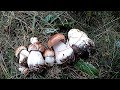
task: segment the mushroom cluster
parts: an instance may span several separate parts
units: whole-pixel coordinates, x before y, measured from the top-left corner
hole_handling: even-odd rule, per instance
[[[21,46],[16,49],[15,51],[15,55],[19,60],[19,68],[18,70],[22,72],[20,73],[26,74],[30,72],[28,71],[41,71],[47,67],[51,67],[55,64],[59,65],[72,63],[75,62],[75,55],[79,55],[81,57],[82,54],[86,52],[90,55],[90,53],[93,47],[95,47],[95,45],[93,41],[89,38],[85,32],[81,31],[78,29],[72,29],[68,32],[68,36],[67,43],[64,35],[60,33],[58,33],[50,37],[47,43],[48,48],[44,48],[46,47],[40,43],[37,37],[31,37],[30,40],[30,44],[27,49],[25,46]]]

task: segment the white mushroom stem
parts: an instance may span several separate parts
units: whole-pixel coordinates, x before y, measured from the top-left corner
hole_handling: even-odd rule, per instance
[[[55,52],[55,57],[57,64],[62,64],[62,61],[68,57],[69,55],[70,57],[73,52],[73,49],[68,45],[67,45],[60,41],[61,42],[58,42],[55,46],[54,44],[53,48]]]
[[[22,63],[25,58],[29,56],[29,52],[26,50],[22,50],[20,53],[19,63]]]
[[[46,57],[45,56],[45,61],[48,65],[53,66],[54,64],[54,60],[55,62],[54,56],[48,57],[50,56]]]
[[[30,52],[27,62],[29,67],[30,66],[43,65],[44,65],[45,62],[41,53],[42,52],[36,51],[32,51]]]

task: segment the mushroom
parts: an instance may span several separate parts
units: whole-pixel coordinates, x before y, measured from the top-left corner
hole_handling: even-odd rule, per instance
[[[34,44],[36,46],[37,50],[41,51],[42,53],[46,50],[45,49],[44,45],[43,45],[39,42],[37,37],[31,37],[30,40],[31,44]]]
[[[24,46],[19,46],[15,51],[15,55],[18,59],[19,57],[19,64],[25,66],[27,65],[27,59],[25,59],[29,56],[29,52],[28,52],[26,47]]]
[[[52,36],[51,37],[48,41],[48,47],[51,48],[53,47],[53,49],[55,53],[55,60],[57,64],[62,64],[69,60],[73,60],[74,53],[72,48],[64,43],[65,41],[65,36],[63,34],[57,33],[59,34],[56,34]]]
[[[31,37],[30,40],[31,43],[33,44],[37,42],[38,42],[38,38],[36,37]]]
[[[43,51],[44,53],[45,48],[42,44],[38,42],[34,42],[34,43],[29,45],[28,50],[30,52],[27,62],[28,66],[30,70],[35,70],[35,71],[40,69],[40,71],[43,67],[45,63],[45,61],[42,55]]]
[[[27,75],[29,72],[29,68],[19,65],[19,69],[18,69],[22,74]]]
[[[46,65],[49,66],[53,66],[55,61],[54,55],[54,51],[51,49],[46,49],[44,53],[45,61]]]
[[[70,29],[70,31],[68,33],[68,39],[66,44],[72,47],[74,51],[75,54],[81,55],[82,58],[87,58],[92,52],[93,50],[93,54],[95,49],[95,45],[93,41],[94,40],[92,40],[88,37],[86,33],[78,29]]]

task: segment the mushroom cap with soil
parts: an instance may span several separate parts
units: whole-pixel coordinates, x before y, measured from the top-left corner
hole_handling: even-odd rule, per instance
[[[88,57],[92,52],[93,50],[93,53],[95,49],[95,45],[93,41],[93,40],[90,39],[86,33],[78,29],[70,29],[70,31],[68,33],[68,39],[66,44],[72,47],[75,53],[81,55],[81,58],[83,55],[83,59],[85,57]]]
[[[48,47],[51,48],[53,47],[53,49],[55,53],[55,60],[57,64],[62,64],[69,61],[72,62],[70,61],[75,60],[73,58],[74,54],[73,49],[69,46],[64,43],[65,41],[65,36],[63,34],[59,33],[56,34],[50,37],[50,39],[48,41]]]

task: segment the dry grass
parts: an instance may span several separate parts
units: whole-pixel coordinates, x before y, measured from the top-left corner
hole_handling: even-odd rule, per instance
[[[74,68],[75,67],[61,67],[55,66],[47,71],[43,74],[34,74],[34,73],[27,77],[26,77],[19,72],[17,68],[18,68],[18,59],[15,57],[14,52],[15,48],[16,48],[21,45],[23,45],[27,46],[30,44],[29,39],[33,36],[37,36],[40,42],[46,45],[48,38],[51,35],[58,32],[63,33],[66,37],[67,39],[67,33],[69,29],[70,28],[79,28],[81,30],[85,31],[89,36],[89,37],[95,41],[97,52],[87,60],[87,61],[95,66],[99,71],[99,77],[97,78],[104,78],[109,79],[114,78],[112,79],[120,78],[120,45],[115,42],[119,43],[120,41],[120,12],[104,11],[99,12],[93,11],[76,12],[58,11],[0,11],[0,63],[0,78],[5,79],[13,79],[11,78],[18,79],[22,79],[20,78],[29,79],[80,79],[84,79],[91,78],[90,76],[83,72]],[[45,17],[51,16],[50,15],[54,16],[55,14],[55,18],[51,19],[53,21],[47,22],[45,21]],[[63,25],[69,28],[65,28],[61,27]]]

